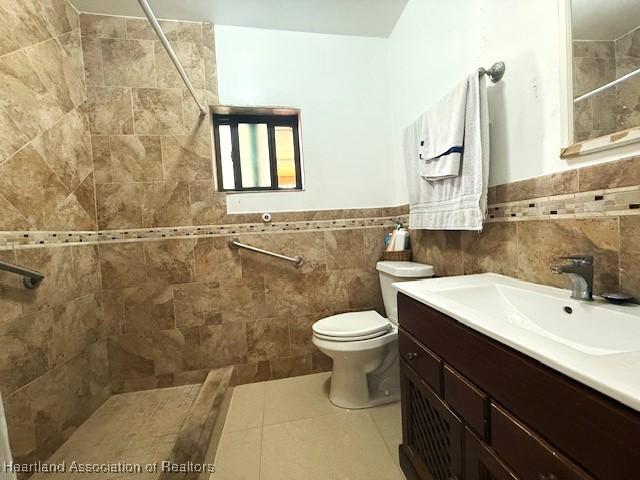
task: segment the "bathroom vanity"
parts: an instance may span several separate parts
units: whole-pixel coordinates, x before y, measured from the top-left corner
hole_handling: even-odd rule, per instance
[[[608,343],[599,349],[594,344],[563,345],[558,332],[538,331],[526,323],[526,304],[519,305],[517,296],[531,286],[531,295],[539,294],[539,314],[544,313],[545,302],[557,302],[568,323],[575,321],[559,303],[585,317],[591,310],[574,301],[553,296],[562,290],[536,286],[505,277],[490,274],[477,276],[477,283],[469,290],[455,288],[457,280],[439,279],[403,284],[397,299],[399,308],[403,436],[400,452],[401,466],[408,480],[488,480],[492,479],[555,480],[580,480],[584,479],[625,480],[640,478],[640,414],[634,403],[640,375],[640,358],[631,345]],[[459,298],[473,306],[474,288],[480,288],[478,309],[460,307]],[[614,308],[610,311],[614,324],[622,313]],[[503,328],[499,330],[496,318],[503,318]],[[555,364],[566,365],[566,375]],[[492,298],[492,291],[503,299]]]

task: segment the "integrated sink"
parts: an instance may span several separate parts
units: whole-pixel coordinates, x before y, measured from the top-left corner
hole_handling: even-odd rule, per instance
[[[513,329],[521,329],[589,355],[608,355],[640,351],[640,307],[636,305],[622,306],[610,305],[599,299],[589,302],[570,299],[569,291],[534,284],[495,274],[481,274],[411,282],[396,285],[399,290],[456,318],[463,315],[465,323],[474,324],[501,334]]]
[[[568,290],[539,285],[492,273],[428,279],[394,284],[398,291],[501,343],[521,352],[573,378],[634,407],[640,404],[640,304],[613,305],[596,296],[592,302],[571,299]]]

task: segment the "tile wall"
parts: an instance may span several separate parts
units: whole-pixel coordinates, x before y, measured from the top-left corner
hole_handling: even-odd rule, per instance
[[[595,289],[597,293],[625,290],[640,300],[640,171],[640,158],[632,158],[492,187],[489,192],[489,220],[482,233],[453,231],[411,231],[415,260],[433,264],[437,274],[442,276],[492,272],[500,273],[533,282],[569,289],[569,278],[551,273],[549,266],[556,263],[556,256],[575,254],[592,254],[595,258]]]

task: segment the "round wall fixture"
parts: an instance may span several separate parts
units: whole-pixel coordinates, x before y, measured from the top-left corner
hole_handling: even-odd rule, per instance
[[[263,222],[266,223],[270,222],[272,218],[272,215],[269,213],[266,212],[261,215],[261,217]]]

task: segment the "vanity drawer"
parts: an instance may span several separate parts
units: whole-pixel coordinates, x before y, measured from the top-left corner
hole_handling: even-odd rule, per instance
[[[498,406],[491,404],[491,446],[497,453],[514,471],[523,480],[592,480],[594,479],[557,451]]]
[[[489,400],[486,395],[467,380],[445,364],[443,377],[444,395],[445,401],[483,438],[488,439]]]
[[[405,360],[437,394],[442,395],[442,360],[414,339],[407,333],[399,329],[399,351],[401,358]]]

